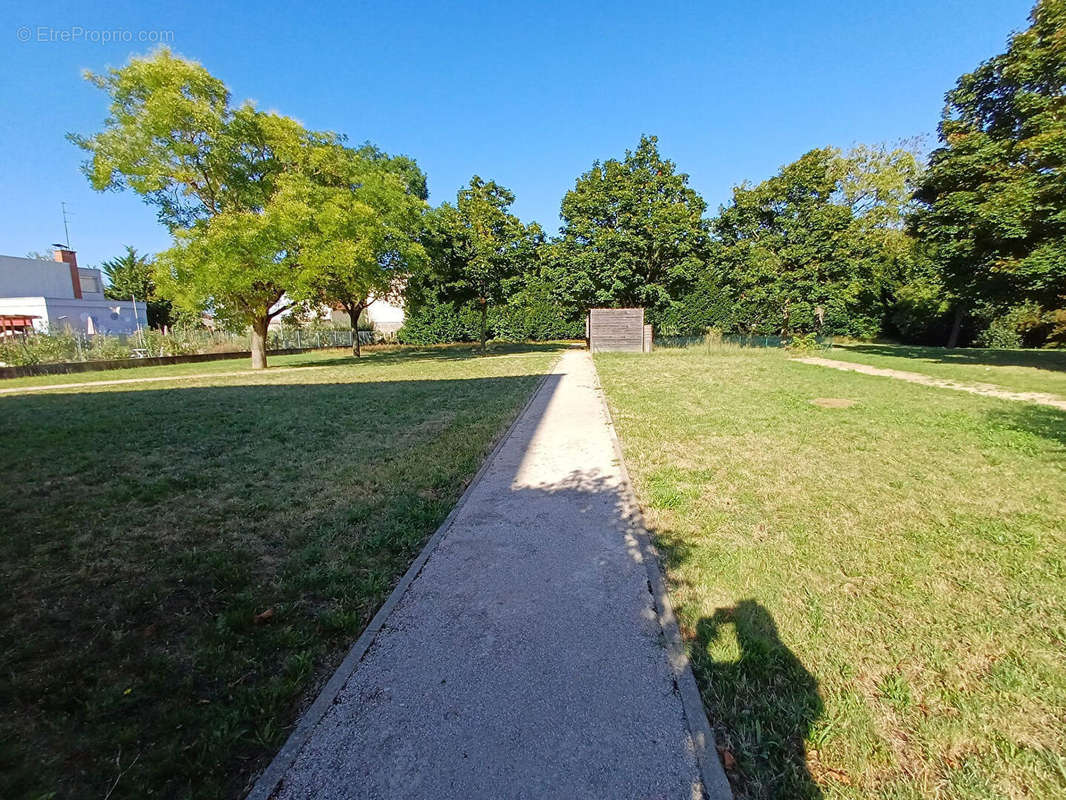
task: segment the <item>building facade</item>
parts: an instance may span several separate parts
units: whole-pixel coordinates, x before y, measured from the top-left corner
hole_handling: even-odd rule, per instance
[[[84,334],[131,334],[147,327],[147,312],[144,304],[135,300],[112,300],[105,297],[101,270],[78,267],[75,251],[64,248],[56,248],[53,261],[7,256],[0,256],[0,317],[32,319],[32,327],[39,332],[53,332],[66,331]]]

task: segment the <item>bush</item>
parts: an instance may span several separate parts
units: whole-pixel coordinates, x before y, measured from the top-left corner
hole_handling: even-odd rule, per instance
[[[803,353],[806,352],[811,352],[819,349],[819,344],[817,336],[813,333],[806,333],[792,336],[787,342],[786,347],[791,351]]]
[[[93,337],[91,349],[86,360],[107,360],[129,358],[133,355],[134,344],[126,337],[114,336],[98,336]]]
[[[504,305],[490,308],[487,321],[490,338],[508,341],[539,341],[582,338],[584,334],[584,319],[570,320],[565,308],[551,299],[546,292],[534,291],[528,287],[513,295]],[[419,303],[417,307],[408,306],[405,322],[396,335],[397,341],[407,344],[422,345],[456,342],[474,342],[480,339],[480,309],[473,303],[459,305],[430,298]]]
[[[952,322],[951,307],[941,286],[932,282],[917,281],[900,287],[896,293],[896,298],[889,311],[889,322],[903,343],[942,345],[948,338]]]
[[[49,334],[36,333],[23,336],[0,337],[0,360],[9,365],[19,366],[83,360],[79,339],[69,333],[59,333]]]
[[[404,324],[397,332],[397,341],[404,344],[425,345],[444,343],[478,341],[480,326],[480,314],[470,303],[459,308],[454,303],[430,299],[419,304],[418,308],[408,308]]]
[[[576,315],[553,298],[550,287],[538,278],[530,277],[523,288],[510,297],[506,305],[490,310],[489,328],[494,338],[509,341],[539,341],[583,338],[585,331],[583,314]]]
[[[980,346],[995,349],[1012,349],[1039,345],[1046,339],[1049,327],[1047,318],[1043,310],[1038,304],[1027,302],[1009,308],[1004,312],[991,317],[986,327],[978,334],[977,342]]]
[[[701,280],[690,293],[673,302],[663,310],[650,309],[648,313],[648,322],[654,326],[658,335],[663,337],[698,336],[711,327],[732,330],[736,327],[734,313],[735,301],[728,291],[712,280]]]

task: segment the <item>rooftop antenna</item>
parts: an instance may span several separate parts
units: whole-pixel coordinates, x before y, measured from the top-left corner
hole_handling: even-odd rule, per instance
[[[66,245],[66,249],[70,249],[69,231],[68,224],[68,214],[65,201],[61,201],[61,205],[64,228]]]

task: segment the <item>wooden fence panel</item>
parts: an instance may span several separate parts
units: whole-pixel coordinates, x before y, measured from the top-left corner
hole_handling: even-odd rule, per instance
[[[644,312],[643,308],[609,309],[590,309],[588,320],[588,331],[589,347],[592,352],[607,352],[611,351],[640,352],[644,351]]]

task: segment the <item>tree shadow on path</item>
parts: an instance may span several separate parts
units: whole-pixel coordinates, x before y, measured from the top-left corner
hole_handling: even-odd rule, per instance
[[[712,616],[702,618],[697,625],[693,666],[715,723],[730,779],[738,798],[819,798],[823,796],[807,766],[805,739],[824,710],[816,680],[781,640],[775,622],[767,609],[753,599],[744,599],[732,607],[718,608]],[[710,648],[720,651],[727,646],[730,628],[735,634],[740,657],[735,660],[713,660]]]

